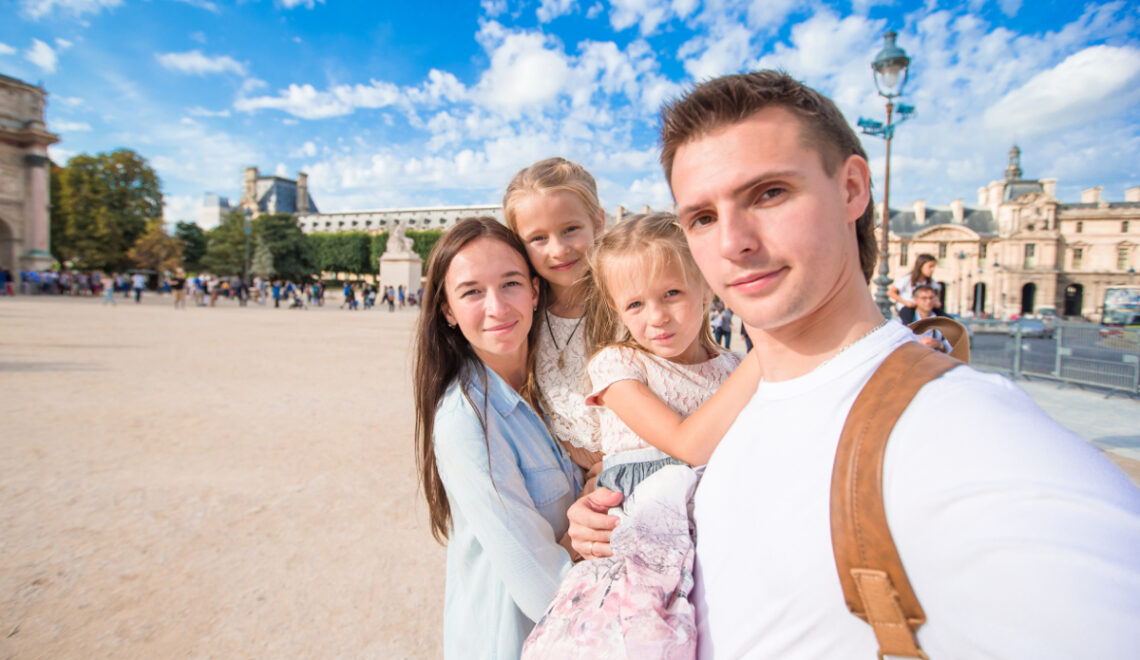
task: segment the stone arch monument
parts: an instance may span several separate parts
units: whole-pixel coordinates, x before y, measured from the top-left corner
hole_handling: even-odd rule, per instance
[[[59,141],[59,137],[47,130],[44,121],[45,89],[0,74],[0,224],[0,265],[15,270],[22,268],[37,270],[51,267],[53,260],[50,250],[49,194],[50,164],[46,147]]]

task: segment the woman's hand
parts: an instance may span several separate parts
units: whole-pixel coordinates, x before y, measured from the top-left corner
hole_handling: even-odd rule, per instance
[[[622,499],[622,494],[605,488],[599,488],[579,499],[568,509],[569,528],[568,533],[573,549],[587,559],[612,556],[609,543],[611,531],[617,526],[619,519],[607,513],[610,508],[619,505]]]

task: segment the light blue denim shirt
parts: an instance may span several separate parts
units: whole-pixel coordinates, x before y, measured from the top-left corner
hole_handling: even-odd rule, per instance
[[[581,489],[583,475],[554,440],[535,411],[497,373],[473,364],[448,388],[437,409],[433,437],[438,470],[451,507],[452,525],[449,535],[444,616],[444,658],[518,658],[524,640],[551,601],[572,560],[557,542],[568,530],[566,513]],[[486,438],[478,417],[485,416]],[[487,394],[485,399],[482,372],[486,373]],[[470,402],[459,385],[465,382]]]

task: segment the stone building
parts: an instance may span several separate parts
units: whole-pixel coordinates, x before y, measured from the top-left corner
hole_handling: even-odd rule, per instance
[[[444,206],[418,207],[326,213],[298,213],[298,223],[304,233],[327,233],[347,231],[361,231],[374,234],[389,230],[398,223],[406,229],[420,230],[429,229],[448,229],[460,219],[475,216],[490,216],[505,223],[501,206],[495,205]]]
[[[15,271],[22,269],[38,270],[51,267],[53,259],[50,253],[50,163],[46,147],[59,141],[59,136],[48,131],[45,124],[44,111],[47,94],[44,89],[0,74],[0,266]]]
[[[316,205],[309,193],[307,174],[302,172],[298,173],[297,179],[292,180],[277,176],[260,176],[257,167],[247,167],[244,171],[241,200],[237,208],[250,211],[253,218],[264,213],[268,214],[281,213],[296,214],[319,213]]]
[[[918,254],[930,253],[939,259],[934,277],[944,285],[944,307],[949,313],[1000,316],[1035,314],[1045,308],[1054,308],[1057,314],[1099,320],[1106,287],[1140,283],[1135,271],[1140,265],[1140,185],[1124,191],[1124,202],[1103,200],[1101,186],[1085,190],[1079,203],[1062,202],[1055,198],[1056,179],[1023,179],[1018,146],[1011,149],[1004,178],[978,189],[977,207],[966,207],[960,198],[951,202],[948,207],[928,207],[923,199],[915,201],[910,209],[890,209],[889,259],[890,277],[895,279],[910,271]],[[881,228],[882,205],[876,210]]]

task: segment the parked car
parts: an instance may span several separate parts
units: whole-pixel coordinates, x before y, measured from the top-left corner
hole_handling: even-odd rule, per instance
[[[1041,319],[1022,318],[1009,324],[1008,335],[1012,337],[1017,335],[1020,328],[1021,337],[1038,338],[1052,338],[1054,335],[1055,328]]]

